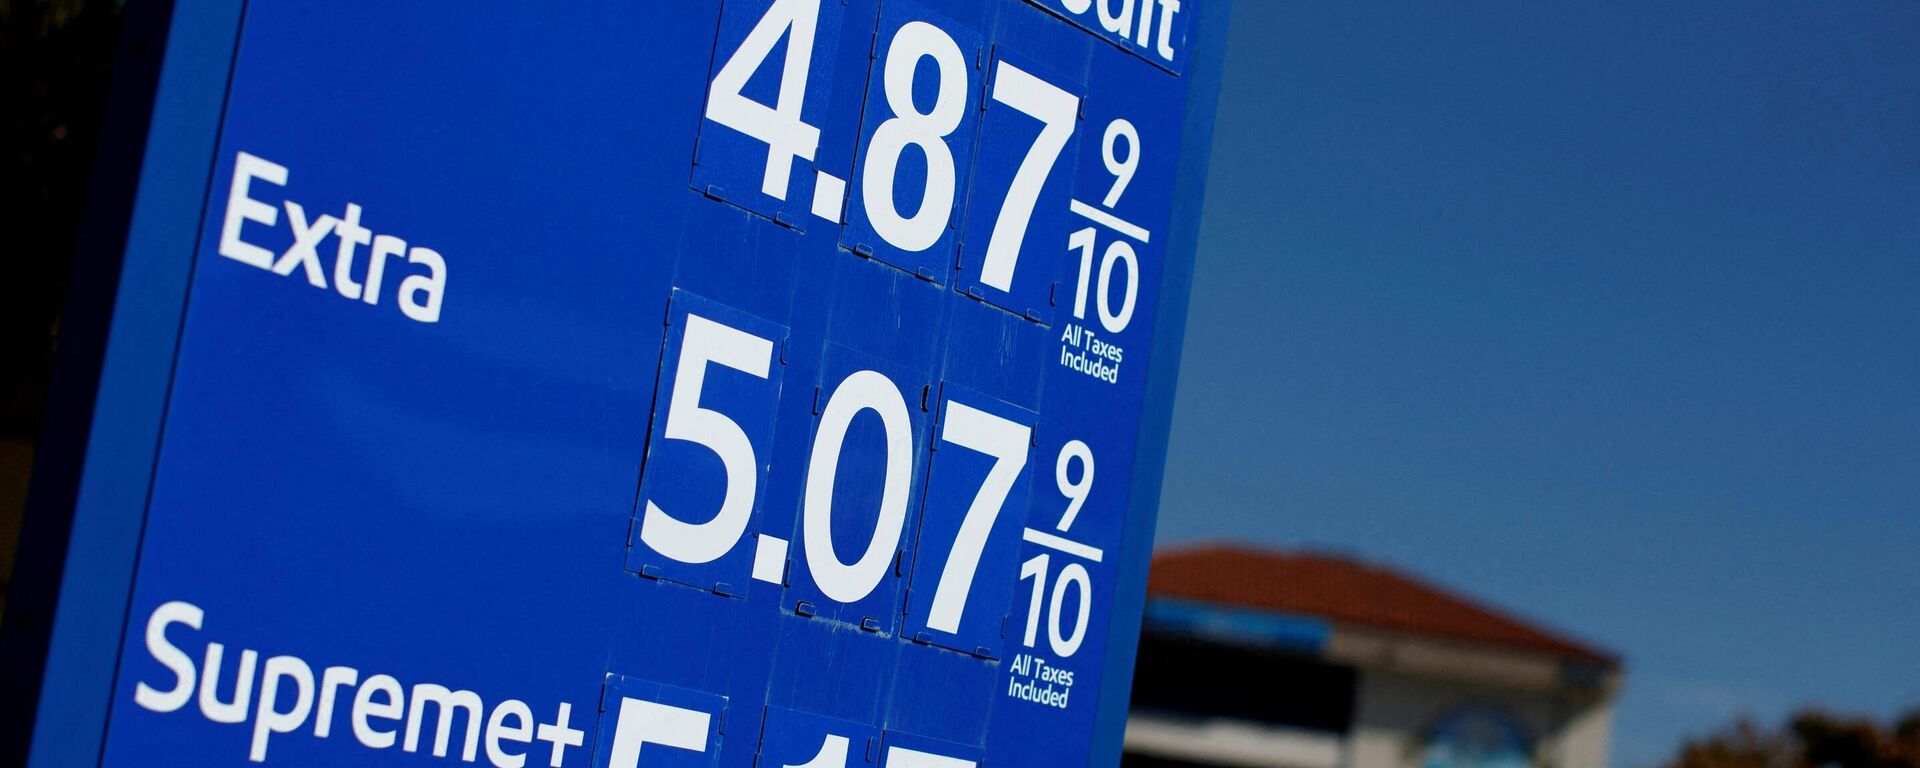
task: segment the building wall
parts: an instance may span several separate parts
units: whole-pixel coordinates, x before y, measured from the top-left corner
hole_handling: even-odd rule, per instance
[[[1560,735],[1556,751],[1548,754],[1554,768],[1607,768],[1613,716],[1613,702],[1609,697],[1582,708],[1574,709]]]
[[[1503,711],[1524,727],[1532,744],[1535,764],[1555,768],[1606,768],[1612,704],[1607,698],[1544,690],[1521,690],[1377,670],[1361,671],[1355,719],[1348,741],[1349,768],[1421,768],[1426,734],[1438,719],[1465,706],[1491,706]]]

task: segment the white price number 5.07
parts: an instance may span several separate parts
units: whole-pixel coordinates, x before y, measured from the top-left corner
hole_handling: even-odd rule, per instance
[[[879,370],[857,370],[839,381],[820,414],[804,480],[801,527],[806,568],[823,595],[850,605],[869,596],[887,575],[908,521],[915,448],[906,397],[899,385]],[[664,509],[652,498],[644,498],[638,540],[659,555],[685,564],[711,563],[733,551],[745,534],[755,506],[761,461],[745,428],[718,403],[702,402],[709,374],[717,367],[763,380],[768,377],[774,348],[773,341],[688,311],[665,410],[663,439],[703,446],[720,459],[722,492],[718,512]],[[929,628],[957,634],[987,539],[1028,459],[1031,426],[949,399],[940,440],[994,457],[995,461],[974,494],[934,588]],[[878,416],[885,440],[877,453],[856,453],[853,461],[880,461],[882,485],[875,528],[854,562],[842,561],[832,540],[835,482],[847,450],[847,436],[857,416],[869,411]],[[754,564],[751,578],[781,584],[782,563]]]
[[[948,230],[959,195],[960,163],[955,151],[971,148],[971,136],[961,130],[971,102],[973,60],[951,33],[925,20],[910,20],[894,31],[878,69],[880,92],[868,101],[886,115],[866,137],[859,172],[862,210],[874,233],[890,247],[915,254],[934,247]],[[760,182],[761,193],[778,201],[787,199],[795,159],[812,161],[821,142],[821,129],[805,121],[803,113],[821,23],[822,0],[774,0],[716,72],[709,85],[705,117],[766,145],[766,159]],[[1080,97],[1002,59],[995,63],[989,99],[1040,121],[1042,127],[1026,151],[1001,201],[981,264],[980,283],[1002,291],[1011,291],[1020,253],[1040,195],[1077,127]],[[785,45],[773,104],[756,101],[743,93],[754,76],[765,67],[784,38]],[[921,189],[899,195],[899,171],[905,165],[922,169]],[[913,96],[919,77],[930,77],[934,98],[924,111]],[[839,191],[841,182],[823,173],[815,197]],[[838,212],[838,196],[830,200],[815,199],[815,213]],[[901,198],[919,201],[911,212],[900,210]],[[1125,185],[1122,180],[1107,197],[1110,207]],[[902,162],[909,150],[919,153],[918,162]]]

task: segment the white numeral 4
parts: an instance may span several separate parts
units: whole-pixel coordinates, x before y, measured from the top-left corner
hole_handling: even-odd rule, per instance
[[[804,122],[801,115],[818,22],[820,0],[776,0],[715,76],[710,87],[705,117],[769,145],[761,192],[780,201],[786,198],[794,158],[812,160],[820,139],[820,129]],[[759,70],[783,35],[788,38],[776,103],[772,108],[743,96],[742,91],[754,73]]]

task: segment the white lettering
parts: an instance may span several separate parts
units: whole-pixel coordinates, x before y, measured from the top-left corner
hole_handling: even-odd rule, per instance
[[[1120,10],[1116,13],[1112,11],[1112,0],[1096,0],[1096,6],[1097,14],[1101,27],[1107,31],[1118,35],[1124,39],[1129,36],[1129,27],[1133,21],[1134,0],[1121,0]]]
[[[245,152],[239,152],[235,164],[219,251],[220,255],[263,269],[271,269],[274,255],[267,249],[245,241],[241,237],[244,222],[251,221],[271,227],[277,225],[278,209],[250,197],[251,181],[258,179],[279,186],[286,186],[290,174],[287,168]]]
[[[377,305],[383,278],[385,261],[389,257],[398,257],[403,255],[407,248],[406,241],[390,235],[379,235],[373,239],[363,300],[367,305]]]
[[[359,673],[357,669],[341,666],[333,666],[324,670],[320,686],[318,709],[315,715],[315,737],[325,738],[330,736],[333,713],[337,688],[353,685],[358,682]]]
[[[1180,9],[1180,0],[1158,0],[1161,9],[1159,35],[1158,33],[1156,52],[1159,56],[1170,62],[1174,59],[1175,55],[1171,40],[1171,32],[1174,16]],[[1141,42],[1145,43],[1144,25]],[[1143,7],[1143,16],[1147,13]]]
[[[346,205],[344,218],[334,227],[340,240],[333,272],[336,291],[342,296],[349,299],[359,299],[363,287],[351,278],[353,256],[356,246],[369,244],[373,232],[360,225],[362,207],[349,201]]]
[[[241,237],[247,221],[276,228],[281,209],[251,197],[253,182],[257,180],[285,187],[290,176],[288,168],[245,152],[238,152],[223,223],[219,251],[220,255],[287,277],[299,270],[310,286],[328,289],[328,271],[319,250],[329,237],[336,239],[331,287],[340,296],[372,306],[379,305],[385,288],[384,273],[389,259],[405,258],[408,263],[425,266],[425,273],[409,275],[394,293],[403,315],[420,323],[438,322],[446,288],[447,265],[443,255],[427,247],[410,247],[405,239],[391,234],[378,234],[362,225],[363,207],[348,201],[341,216],[323,214],[309,220],[306,206],[290,200],[283,200],[292,242],[277,256],[269,249]],[[359,247],[371,245],[363,281],[356,279]]]
[[[179,710],[192,698],[196,675],[191,657],[165,639],[165,629],[169,624],[182,624],[194,630],[201,629],[204,613],[197,606],[181,601],[172,601],[159,606],[150,617],[145,634],[147,648],[152,656],[175,675],[176,683],[172,689],[162,692],[141,682],[136,685],[135,702],[146,709],[164,713]]]
[[[584,731],[570,727],[571,703],[560,702],[554,724],[543,723],[538,726],[537,739],[551,743],[550,768],[559,768],[562,764],[563,752],[566,747],[580,747],[583,743]]]
[[[325,289],[327,285],[317,252],[316,247],[336,226],[339,220],[330,215],[322,215],[309,226],[302,206],[292,201],[283,202],[294,237],[293,244],[272,267],[275,273],[284,276],[291,274],[295,266],[304,267],[307,280],[315,287]]]
[[[233,698],[227,702],[218,701],[217,691],[225,646],[219,643],[209,643],[205,655],[198,700],[202,713],[211,721],[223,723],[240,723],[245,721],[251,697],[258,653],[250,649],[242,649],[234,683],[235,688]]]
[[[404,711],[404,693],[398,681],[389,675],[380,674],[369,677],[356,694],[351,712],[353,729],[356,737],[364,746],[380,749],[389,748],[394,744],[396,731],[391,730],[384,731],[373,728],[369,720],[375,718],[386,720],[400,720]],[[385,694],[385,702],[377,705],[372,703],[372,696],[376,693]]]
[[[1138,48],[1150,50],[1169,63],[1175,60],[1174,20],[1181,9],[1181,0],[1138,0],[1137,14],[1135,0],[1120,0],[1116,10],[1113,0],[1058,0],[1060,6],[1068,15],[1081,16],[1091,9],[1095,11],[1101,29],[1120,38],[1121,43],[1130,42]],[[1159,9],[1156,35],[1155,8],[1157,3]]]
[[[414,247],[408,251],[408,263],[425,265],[428,269],[428,275],[414,274],[402,281],[399,291],[402,312],[410,318],[423,323],[433,323],[439,321],[446,279],[446,262],[438,252],[422,247]],[[425,294],[424,300],[415,301],[414,294]]]
[[[454,709],[465,710],[467,729],[462,755],[465,761],[472,762],[476,757],[481,724],[479,719],[483,704],[479,696],[470,690],[452,691],[446,687],[428,682],[414,685],[406,723],[403,751],[413,752],[417,751],[423,709],[430,702],[436,705],[439,712],[433,754],[437,757],[445,757],[449,743]]]
[[[525,744],[531,743],[533,736],[533,716],[528,705],[518,700],[509,699],[500,703],[489,716],[485,732],[485,745],[488,758],[496,768],[522,768],[526,761],[525,753],[509,753],[501,747],[502,740]],[[508,716],[513,717],[517,724],[508,728],[505,723]]]
[[[267,660],[263,669],[258,707],[256,711],[249,760],[262,763],[266,757],[268,741],[272,733],[291,733],[304,723],[312,710],[314,680],[312,670],[304,661],[292,656],[274,656]],[[282,678],[294,682],[295,698],[292,707],[286,711],[276,709]]]
[[[201,631],[205,620],[204,610],[190,603],[175,600],[156,607],[145,627],[146,647],[153,658],[176,678],[166,691],[140,681],[133,692],[136,703],[149,710],[166,713],[182,710],[198,694],[201,715],[215,723],[242,724],[252,719],[247,757],[251,762],[265,762],[275,735],[299,734],[311,719],[314,738],[329,738],[343,689],[354,688],[349,712],[355,739],[366,748],[387,749],[399,743],[405,752],[418,752],[429,719],[434,719],[432,755],[447,758],[458,718],[465,718],[459,758],[466,762],[476,762],[483,742],[487,761],[497,768],[525,768],[529,761],[526,746],[537,740],[552,744],[547,766],[562,768],[569,748],[583,747],[587,733],[571,726],[571,703],[560,702],[551,724],[537,721],[529,704],[512,698],[501,701],[489,713],[478,693],[425,682],[405,687],[393,675],[377,674],[365,677],[353,666],[328,666],[316,679],[315,666],[294,655],[275,655],[260,663],[258,650],[239,649],[229,695],[221,681],[229,646],[215,642],[183,649],[165,635],[175,624]],[[194,653],[204,656],[196,669]]]

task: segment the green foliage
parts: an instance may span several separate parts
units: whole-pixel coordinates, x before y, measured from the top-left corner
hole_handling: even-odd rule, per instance
[[[1666,768],[1920,768],[1920,709],[1915,710],[1887,725],[1864,718],[1846,718],[1815,710],[1799,712],[1778,729],[1766,729],[1746,718],[1709,737],[1688,742]]]

